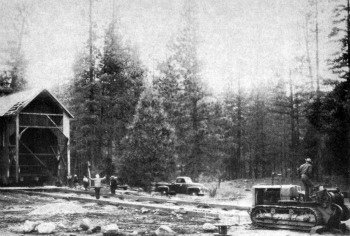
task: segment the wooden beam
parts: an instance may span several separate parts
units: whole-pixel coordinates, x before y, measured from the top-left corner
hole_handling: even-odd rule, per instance
[[[89,180],[89,187],[91,187],[91,169],[90,171],[91,165],[89,161],[87,162],[87,166],[88,170],[87,168]]]
[[[48,170],[49,170],[47,166],[41,161],[39,157],[32,152],[31,149],[29,149],[21,140],[20,142],[30,153],[31,154],[38,160],[40,164],[46,168]]]
[[[51,153],[35,153],[35,155],[40,156],[57,156],[55,154]],[[31,155],[31,153],[20,153],[20,155]]]
[[[55,127],[59,128],[55,122],[53,121],[49,115],[46,115],[46,117],[50,120],[48,121],[52,121],[51,122]]]
[[[53,129],[52,128],[54,129],[58,128],[59,130],[63,127],[53,126],[31,126],[25,125],[27,126],[20,126],[20,128],[47,128],[45,129],[49,128]]]
[[[15,119],[16,125],[16,136],[15,134],[16,140],[16,152],[15,161],[16,161],[15,165],[15,169],[16,173],[15,172],[16,183],[20,182],[19,181],[19,170],[19,144],[20,140],[19,127],[20,126],[19,121],[19,115],[17,114]]]
[[[66,164],[64,158],[60,158],[60,162],[61,160],[63,164],[65,168],[66,166]]]
[[[63,118],[63,114],[59,114],[45,113],[34,113],[26,112],[22,112],[19,114],[30,115],[39,115],[44,116],[48,115],[53,116],[62,116]]]
[[[19,135],[19,140],[23,134],[29,127],[27,127],[25,128],[21,131]]]
[[[5,143],[4,147],[5,151],[6,149],[5,156],[6,154],[5,159],[7,165],[4,165],[6,169],[5,168],[6,174],[4,174],[6,177],[6,182],[4,183],[8,183],[8,182],[10,175],[10,157],[11,153],[10,150],[12,145],[10,145],[9,134],[10,134],[9,127],[9,118],[7,118],[5,123],[6,129],[5,128],[4,145]]]

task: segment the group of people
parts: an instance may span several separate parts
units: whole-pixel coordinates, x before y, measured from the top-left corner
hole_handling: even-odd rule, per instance
[[[70,175],[68,176],[67,177],[68,185],[70,188],[75,187],[73,188],[77,188],[77,187],[79,184],[79,180],[77,175],[72,176]]]
[[[100,191],[102,187],[102,181],[106,179],[106,175],[105,177],[100,177],[98,173],[97,175],[96,173],[95,178],[92,178],[84,176],[83,179],[83,186],[85,190],[86,191],[87,191],[89,187],[89,180],[94,181],[94,186],[96,200],[100,198]],[[110,187],[111,193],[113,196],[116,192],[117,186],[117,177],[112,175],[110,178]],[[79,184],[79,180],[77,175],[72,176],[74,177],[68,176],[68,184],[71,188],[73,185],[76,189]]]

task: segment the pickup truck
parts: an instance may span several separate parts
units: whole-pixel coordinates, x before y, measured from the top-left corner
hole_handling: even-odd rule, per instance
[[[192,195],[203,196],[205,191],[207,190],[204,186],[204,185],[198,183],[194,183],[190,177],[182,177],[182,176],[176,178],[175,182],[171,183],[159,182],[154,184],[154,191],[159,192],[166,195],[171,194],[169,195],[182,194],[188,194]]]

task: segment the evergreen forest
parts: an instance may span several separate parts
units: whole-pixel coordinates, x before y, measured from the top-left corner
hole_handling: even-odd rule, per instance
[[[274,68],[273,78],[267,82],[260,80],[250,87],[246,86],[245,70],[249,69],[243,59],[233,63],[236,71],[229,75],[223,90],[218,93],[212,90],[203,80],[204,66],[200,59],[201,36],[199,32],[200,26],[198,19],[198,1],[184,1],[181,11],[181,25],[167,43],[166,58],[158,61],[152,70],[146,67],[140,57],[137,47],[122,36],[116,11],[103,32],[102,37],[98,37],[92,12],[97,1],[90,1],[87,23],[89,27],[86,34],[84,47],[76,56],[73,68],[74,76],[67,82],[56,84],[52,91],[75,116],[71,123],[71,174],[87,175],[87,166],[91,163],[92,172],[107,176],[116,175],[130,185],[148,188],[153,181],[172,181],[177,175],[190,176],[194,180],[208,179],[218,181],[246,178],[252,179],[270,177],[274,173],[293,179],[297,178],[297,168],[308,158],[313,159],[315,180],[322,181],[326,178],[338,176],[348,183],[350,179],[350,33],[350,0],[334,0],[328,28],[324,27],[323,0],[309,0],[303,24],[298,26],[304,32],[299,47],[298,57],[289,58],[293,63],[282,68]],[[26,23],[30,17],[30,8],[24,4],[17,8],[19,16],[15,22],[17,37],[7,43],[5,66],[0,73],[0,95],[6,95],[26,88],[26,56],[22,48],[21,40],[26,37]],[[337,50],[321,57],[320,40],[335,44]],[[321,68],[321,58],[326,58],[327,68]]]

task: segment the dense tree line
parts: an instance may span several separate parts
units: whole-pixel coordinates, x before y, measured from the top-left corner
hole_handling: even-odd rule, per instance
[[[232,83],[222,96],[213,95],[202,80],[201,65],[198,55],[199,38],[196,6],[194,1],[187,1],[184,7],[182,18],[183,22],[182,26],[168,45],[168,58],[158,66],[159,74],[150,84],[145,82],[145,72],[134,49],[126,44],[116,29],[116,22],[112,21],[105,33],[104,47],[100,50],[94,46],[92,31],[86,48],[77,58],[73,83],[60,95],[76,116],[72,124],[72,170],[82,175],[86,173],[87,161],[91,163],[94,171],[104,172],[109,175],[117,172],[127,183],[147,187],[152,181],[169,180],[176,175],[188,175],[195,179],[201,176],[208,176],[216,179],[255,178],[271,176],[272,172],[282,173],[286,176],[294,176],[294,171],[297,165],[307,154],[300,140],[305,132],[306,121],[302,106],[307,103],[294,90],[291,71],[288,79],[276,76],[276,83],[265,85],[258,85],[256,89],[249,91],[242,89],[239,83]]]
[[[327,55],[329,70],[333,72],[335,80],[325,80],[320,67],[322,55],[319,46],[327,29],[320,19],[325,17],[325,0],[309,0],[304,21],[300,26],[304,36],[300,43],[300,51],[296,58],[292,58],[288,68],[278,68],[268,82],[255,83],[253,88],[248,89],[243,86],[245,72],[237,62],[238,75],[231,75],[223,94],[214,94],[203,81],[203,67],[199,57],[200,39],[198,16],[198,7],[193,0],[185,2],[181,15],[182,25],[168,43],[167,56],[159,65],[152,80],[147,80],[147,71],[142,64],[136,49],[124,40],[118,29],[115,13],[103,36],[103,46],[99,44],[92,15],[93,7],[91,0],[89,10],[89,36],[85,47],[77,57],[74,66],[74,77],[69,84],[60,85],[57,95],[74,115],[71,126],[71,165],[73,174],[85,175],[89,161],[94,173],[117,174],[129,184],[148,187],[152,181],[171,180],[177,175],[187,175],[193,178],[207,177],[219,180],[225,179],[270,177],[272,173],[279,173],[288,178],[296,178],[296,167],[309,157],[314,161],[316,178],[321,181],[324,176],[340,175],[350,181],[350,121],[349,96],[350,84],[349,73],[350,11],[349,0],[337,0],[333,13],[333,27],[327,40],[336,45],[337,51],[332,55]],[[15,17],[12,21],[14,35],[5,47],[6,60],[1,62],[0,83],[0,96],[24,89],[26,85],[25,74],[27,64],[23,48],[23,41],[27,33],[31,10],[26,4],[16,5]],[[327,86],[328,92],[321,90]]]

